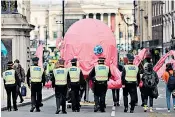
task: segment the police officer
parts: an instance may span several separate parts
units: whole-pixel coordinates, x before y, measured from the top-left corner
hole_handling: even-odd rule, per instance
[[[108,66],[104,65],[105,58],[101,57],[100,57],[98,61],[98,65],[95,66],[92,70],[89,75],[92,80],[94,83],[94,102],[95,100],[94,112],[96,112],[100,109],[101,112],[105,112],[105,98],[107,90],[107,82],[111,76],[111,74],[110,70]]]
[[[10,60],[7,64],[8,67],[6,71],[4,72],[3,73],[4,84],[7,94],[7,107],[8,111],[11,111],[11,94],[12,92],[13,105],[14,111],[15,111],[19,110],[17,109],[16,98],[16,89],[17,85],[20,86],[20,81],[17,73],[13,68],[13,62],[11,61]]]
[[[40,108],[42,99],[42,86],[44,86],[45,84],[45,77],[44,70],[43,68],[38,66],[38,61],[39,59],[40,58],[36,57],[32,59],[33,63],[32,67],[31,65],[27,72],[27,83],[29,87],[31,90],[31,100],[32,104],[31,107],[32,105],[30,112],[33,112],[36,107],[36,112],[40,112]],[[42,84],[43,82],[43,85]]]
[[[70,80],[70,85],[69,85],[71,89],[71,94],[72,110],[74,112],[79,112],[80,110],[80,86],[81,88],[84,83],[85,82],[83,74],[80,68],[77,67],[77,58],[76,60],[75,58],[71,60],[72,66],[73,67],[70,67],[68,72],[70,76],[71,77],[68,77],[69,82]]]
[[[139,70],[137,66],[133,65],[134,56],[130,54],[127,55],[128,61],[128,65],[125,65],[122,73],[122,85],[123,89],[124,105],[125,107],[124,112],[127,112],[128,110],[128,93],[130,94],[131,100],[131,104],[130,113],[133,113],[134,111],[137,95],[137,86],[139,85],[140,81],[140,76],[138,70]]]
[[[59,114],[60,110],[60,106],[62,103],[62,112],[63,114],[67,114],[66,109],[66,97],[67,91],[68,85],[67,87],[68,81],[68,79],[67,78],[69,74],[68,73],[67,69],[65,68],[64,67],[64,60],[60,59],[58,64],[58,61],[55,66],[55,70],[54,68],[53,73],[51,80],[52,80],[52,87],[55,88],[55,92],[56,102],[57,109],[55,114]]]

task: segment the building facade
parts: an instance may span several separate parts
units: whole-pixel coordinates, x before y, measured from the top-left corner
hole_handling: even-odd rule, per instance
[[[17,59],[19,59],[21,64],[26,72],[30,65],[30,31],[33,30],[34,26],[29,23],[30,21],[30,1],[20,0],[13,1],[1,1],[1,40],[4,44],[7,49],[8,53],[7,56],[3,56],[1,57],[3,61],[0,63],[2,63],[1,67],[5,68],[8,61],[13,61]],[[17,7],[21,5],[21,7]],[[22,11],[26,11],[25,13]],[[2,71],[4,70],[6,69],[2,69]]]
[[[150,47],[150,43],[152,40],[152,8],[151,1],[134,1],[134,7],[135,23],[135,36],[140,43],[138,47],[138,48],[145,47]]]
[[[175,29],[174,31],[175,27],[175,22],[174,24],[175,20],[175,1],[173,0],[164,0],[163,3],[164,1],[163,10],[163,32],[164,48],[165,48],[164,52],[168,52],[165,50],[175,49]]]
[[[130,19],[129,20],[129,24],[133,24],[133,18],[132,11],[133,7],[132,4],[126,4],[118,2],[114,0],[108,0],[108,2],[105,1],[107,0],[100,0],[102,1],[96,0],[66,0],[65,3],[65,33],[72,24],[81,19],[90,18],[96,19],[100,20],[110,27],[113,32],[115,37],[116,37],[117,44],[119,44],[120,40],[121,40],[121,44],[124,51],[125,49],[125,42],[126,44],[127,42],[126,47],[128,51],[128,42],[129,42],[129,49],[131,49],[131,40],[133,39],[134,27],[132,26],[128,26],[127,28],[127,24],[123,21],[125,20],[127,23],[127,15]],[[48,47],[53,46],[55,46],[55,42],[57,38],[62,37],[62,8],[61,4],[55,4],[49,3],[44,5],[39,5],[33,4],[31,7],[31,16],[32,14],[31,20],[32,24],[36,26],[35,30],[31,32],[31,40],[38,39],[45,41],[46,41],[46,29],[43,27],[47,25],[47,39]],[[118,27],[119,22],[121,24],[120,27],[122,32],[120,32],[122,36],[119,40],[119,26]],[[128,32],[130,32],[131,33],[128,41]],[[122,17],[121,19],[121,14],[124,14],[124,20]],[[36,21],[39,19],[41,21]],[[119,47],[119,45],[116,45],[117,46]],[[127,39],[124,38],[126,37]]]
[[[134,1],[135,7],[135,13],[136,25],[138,26],[138,30],[136,34],[137,34],[140,40],[140,41],[143,45],[143,47],[149,47],[152,54],[155,62],[159,59],[161,55],[167,52],[168,50],[173,49],[174,45],[175,45],[174,40],[174,32],[175,34],[174,28],[175,14],[174,16],[175,10],[175,2],[171,0],[166,0],[162,1]]]

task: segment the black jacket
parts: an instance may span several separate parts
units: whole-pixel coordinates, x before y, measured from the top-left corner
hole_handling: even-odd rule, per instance
[[[30,67],[27,72],[27,83],[30,88],[30,76],[31,78],[30,71]],[[45,76],[45,72],[43,72],[42,77],[42,82],[40,83],[33,83],[32,81],[32,84],[39,84],[43,83],[43,86],[45,86],[45,80],[46,82]]]
[[[18,75],[16,71],[15,72],[15,84],[10,84],[6,85],[5,83],[6,81],[4,79],[4,84],[5,88],[8,87],[12,87],[17,85],[20,86],[20,80]],[[12,70],[14,68],[9,68],[6,70]]]

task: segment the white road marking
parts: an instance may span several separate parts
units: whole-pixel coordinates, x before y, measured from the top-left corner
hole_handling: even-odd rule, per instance
[[[167,110],[167,108],[155,108],[155,110]]]
[[[114,117],[115,116],[115,112],[116,108],[114,105],[112,108],[111,116]]]

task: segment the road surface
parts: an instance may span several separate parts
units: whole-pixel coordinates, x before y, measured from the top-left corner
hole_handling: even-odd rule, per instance
[[[34,112],[33,113],[29,112],[30,108],[30,105],[22,107],[19,107],[19,109],[17,112],[11,111],[13,112],[2,111],[1,116],[2,114],[2,117],[42,117],[58,116],[61,117],[81,117],[79,116],[88,117],[109,117],[111,116],[112,108],[112,99],[111,90],[108,90],[107,97],[107,104],[106,113],[102,113],[100,112],[94,113],[93,110],[93,106],[82,106],[81,110],[78,114],[78,112],[72,112],[71,109],[67,109],[68,114],[64,115],[63,114],[57,115],[54,114],[56,110],[55,99],[56,98],[52,98],[44,102],[44,106],[41,108],[41,112],[40,113]],[[117,117],[175,117],[175,111],[173,110],[172,109],[171,113],[167,113],[166,107],[165,96],[165,87],[163,82],[160,82],[159,85],[159,97],[154,103],[154,113],[148,113],[150,112],[145,113],[143,112],[143,108],[140,106],[141,102],[139,102],[139,106],[138,105],[135,109],[135,113],[131,114],[132,113],[124,113],[123,110],[124,109],[123,105],[122,96],[120,96],[121,102],[121,106],[116,108],[115,115]],[[93,95],[90,95],[90,100],[93,100]],[[140,95],[139,97],[139,101],[140,101]],[[120,94],[122,94],[122,89],[121,92]],[[139,90],[138,91],[139,93]]]

